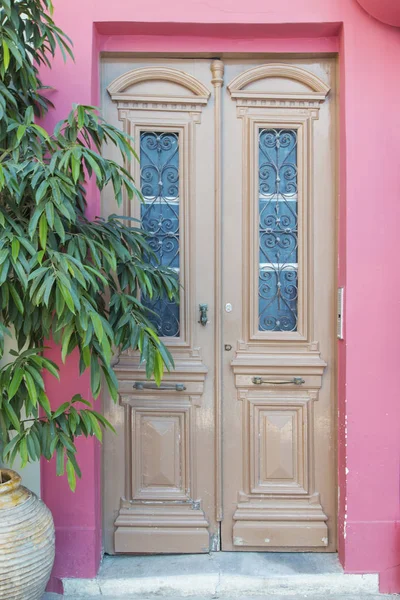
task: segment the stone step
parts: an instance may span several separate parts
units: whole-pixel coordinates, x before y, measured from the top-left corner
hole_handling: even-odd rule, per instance
[[[65,596],[75,600],[99,597],[103,598],[140,599],[153,596],[192,598],[198,597],[227,599],[248,596],[279,598],[278,596],[308,598],[314,600],[311,596],[337,598],[344,595],[371,599],[378,594],[378,578],[377,574],[361,575],[344,574],[335,554],[299,553],[228,553],[223,552],[206,555],[128,556],[106,557],[96,579],[63,579]]]
[[[312,596],[300,593],[295,596],[263,596],[231,596],[230,598],[224,597],[223,600],[327,600],[327,596]],[[398,596],[376,595],[365,595],[362,593],[355,595],[342,594],[331,596],[331,600],[363,600],[366,598],[369,600],[392,600]],[[174,596],[174,600],[218,600],[218,596],[208,596],[201,596]],[[45,594],[42,600],[75,600],[76,596],[61,596],[58,594]],[[138,600],[138,596],[114,596],[112,600]],[[96,598],[100,600],[105,596],[81,596],[78,600],[92,600]],[[142,596],[139,600],[157,600],[160,596]]]

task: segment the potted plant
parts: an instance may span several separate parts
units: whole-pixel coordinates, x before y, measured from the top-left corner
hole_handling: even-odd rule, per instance
[[[35,122],[35,117],[43,116],[52,106],[44,94],[38,71],[43,64],[49,66],[57,50],[72,56],[71,41],[53,22],[51,0],[2,0],[0,14],[0,358],[4,352],[4,336],[15,336],[17,348],[0,370],[0,460],[10,465],[18,454],[23,465],[42,456],[49,460],[55,455],[57,475],[66,474],[72,491],[80,474],[74,438],[81,435],[102,438],[102,427],[111,427],[104,417],[93,409],[89,401],[79,395],[53,410],[46,392],[44,372],[59,377],[59,367],[46,357],[46,342],[51,340],[60,345],[63,362],[72,351],[79,353],[80,373],[90,368],[92,396],[97,399],[104,381],[113,399],[117,399],[117,381],[111,364],[114,350],[137,349],[146,365],[146,374],[160,383],[164,367],[172,367],[172,358],[157,336],[141,297],[159,297],[166,294],[172,299],[178,300],[178,284],[175,273],[158,265],[149,245],[146,233],[128,219],[114,215],[105,220],[97,218],[91,221],[85,217],[87,178],[93,178],[99,190],[110,184],[120,205],[125,194],[129,199],[141,196],[128,170],[122,166],[135,158],[129,137],[101,119],[94,107],[75,104],[67,117],[49,134]],[[20,486],[19,475],[0,467],[0,600],[40,598],[50,575],[54,554],[54,529],[48,510],[33,494]],[[121,164],[101,157],[103,144],[114,144],[121,152]]]

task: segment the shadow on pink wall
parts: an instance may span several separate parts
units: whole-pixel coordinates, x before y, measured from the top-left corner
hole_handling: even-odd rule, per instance
[[[400,4],[395,0],[357,0],[362,7],[377,20],[390,25],[400,27]]]

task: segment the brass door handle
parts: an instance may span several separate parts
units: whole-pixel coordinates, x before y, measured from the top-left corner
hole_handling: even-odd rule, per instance
[[[265,384],[282,385],[290,385],[292,384],[297,385],[301,385],[305,383],[305,380],[300,377],[293,377],[292,379],[284,380],[270,380],[264,379],[260,376],[256,376],[252,378],[252,382],[257,385]]]
[[[137,381],[133,384],[133,388],[139,390],[149,389],[154,390],[176,391],[179,392],[186,390],[186,386],[182,383],[170,384],[165,384],[158,387],[156,383]]]

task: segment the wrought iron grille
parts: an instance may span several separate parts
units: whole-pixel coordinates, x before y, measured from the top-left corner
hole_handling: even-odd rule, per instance
[[[175,269],[178,277],[180,265],[179,244],[179,133],[143,131],[140,138],[141,189],[144,200],[141,206],[141,217],[142,227],[153,235],[149,240],[150,245],[161,265]],[[154,299],[142,297],[142,302],[149,310],[149,319],[155,326],[159,335],[163,337],[178,337],[180,333],[180,313],[178,304],[169,300],[167,296]]]
[[[296,331],[298,316],[298,184],[297,161],[297,132],[292,129],[259,129],[259,136],[259,331]]]

